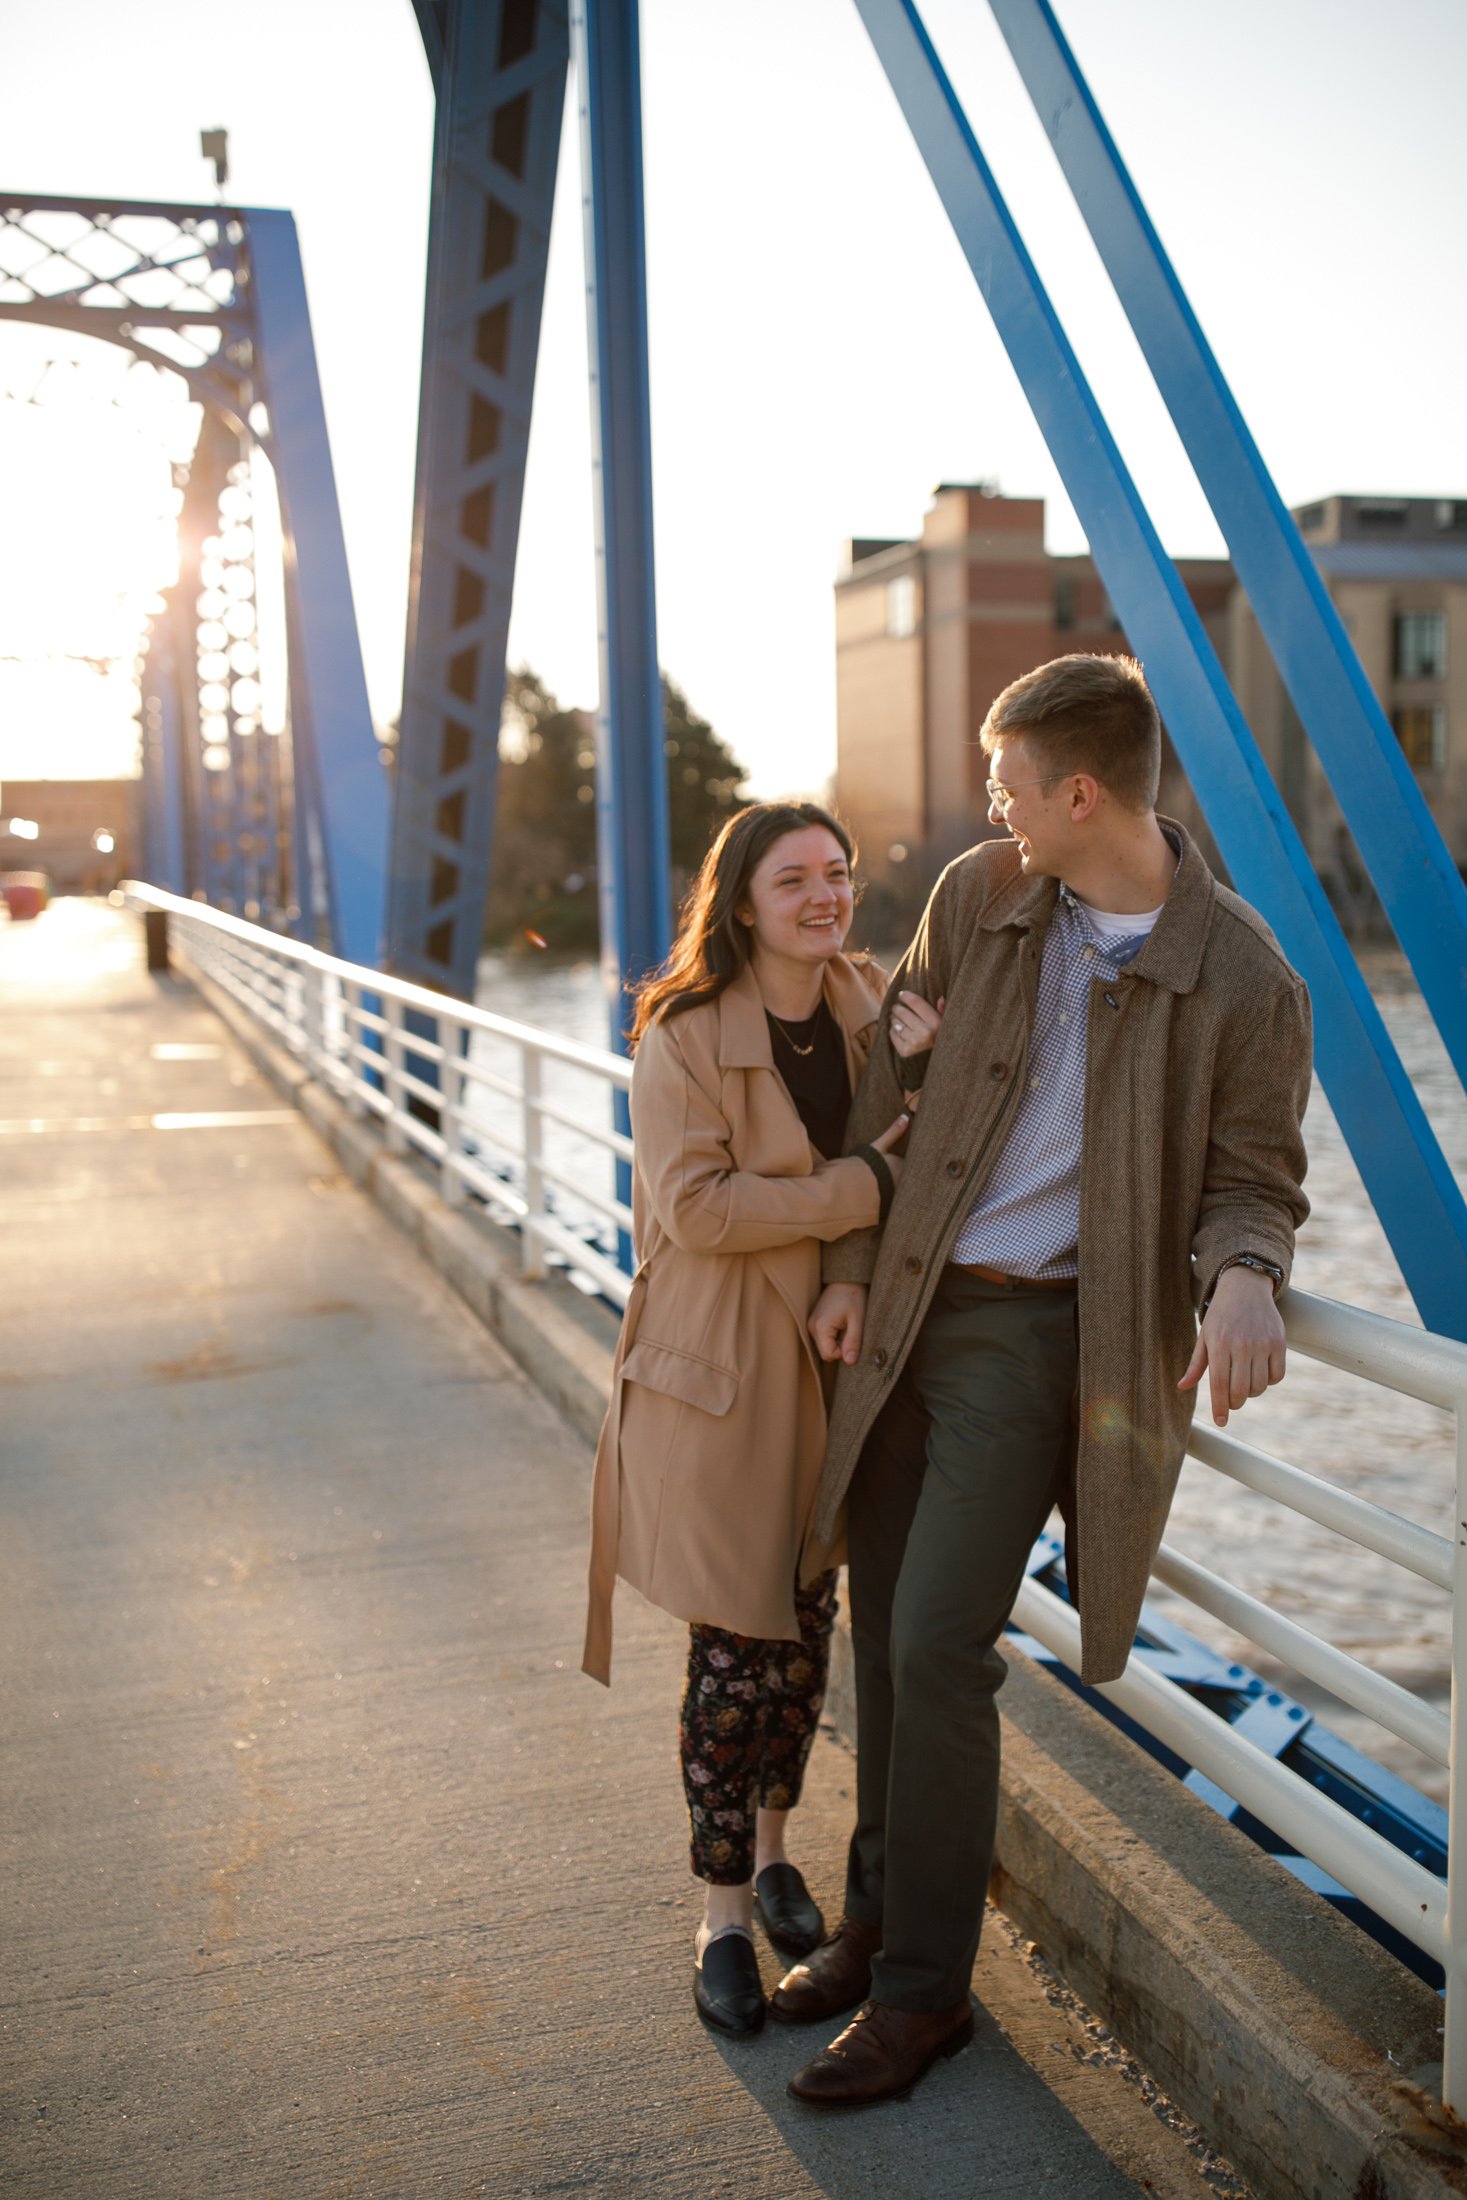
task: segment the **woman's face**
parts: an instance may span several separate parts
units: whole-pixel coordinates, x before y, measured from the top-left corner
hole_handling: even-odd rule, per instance
[[[755,954],[807,964],[821,963],[839,952],[852,922],[854,904],[849,862],[838,840],[826,827],[814,825],[784,834],[770,846],[750,877],[746,898],[736,913],[750,927]]]

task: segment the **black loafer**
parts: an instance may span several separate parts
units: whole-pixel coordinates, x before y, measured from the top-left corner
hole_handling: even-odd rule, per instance
[[[798,1956],[811,1952],[825,1939],[825,1923],[797,1868],[785,1861],[769,1865],[754,1879],[755,1909],[770,1941],[782,1951]]]
[[[743,1931],[727,1932],[709,1943],[694,1973],[694,1999],[702,2021],[720,2031],[733,2034],[753,2034],[762,2029],[767,2010],[755,1952],[751,1941]]]

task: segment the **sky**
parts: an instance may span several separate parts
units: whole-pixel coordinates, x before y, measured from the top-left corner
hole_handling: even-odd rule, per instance
[[[748,766],[757,795],[819,791],[836,758],[832,585],[846,536],[914,534],[937,481],[982,478],[1047,501],[1050,548],[1084,546],[1073,514],[851,0],[642,0],[643,81],[659,645],[663,664]],[[1056,0],[1062,22],[1286,502],[1342,491],[1467,496],[1467,290],[1459,275],[1467,180],[1459,104],[1467,72],[1467,5],[1441,0]],[[214,193],[198,130],[229,128],[232,201],[291,208],[300,230],[372,709],[379,724],[395,715],[401,683],[432,110],[427,71],[409,0],[254,0],[246,19],[207,0],[69,0],[65,8],[12,10],[0,44],[0,129],[7,189],[207,201]],[[0,325],[0,776],[127,769],[129,685],[66,658],[127,655],[170,556],[167,444],[178,428],[117,354],[23,403],[65,337]],[[1220,552],[1221,540],[983,0],[928,0],[925,19],[1168,546],[1178,556]],[[563,141],[510,646],[566,703],[593,704],[597,682],[579,152],[572,110]]]

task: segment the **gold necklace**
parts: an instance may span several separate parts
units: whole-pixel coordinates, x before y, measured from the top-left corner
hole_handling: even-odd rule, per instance
[[[809,1045],[801,1046],[795,1041],[781,1020],[766,1008],[766,1014],[775,1025],[787,1044],[796,1055],[802,1058],[810,1056],[814,1051],[816,1040],[813,1035]],[[821,1010],[818,1005],[814,1014],[817,1019]]]

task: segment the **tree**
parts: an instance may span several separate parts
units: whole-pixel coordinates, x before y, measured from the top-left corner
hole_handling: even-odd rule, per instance
[[[508,674],[486,929],[488,945],[541,945],[563,950],[594,950],[598,939],[594,726],[589,713],[562,708],[533,670],[520,668]],[[676,902],[719,826],[743,801],[738,792],[747,772],[706,721],[693,711],[682,691],[664,676],[663,690],[671,868]]]

